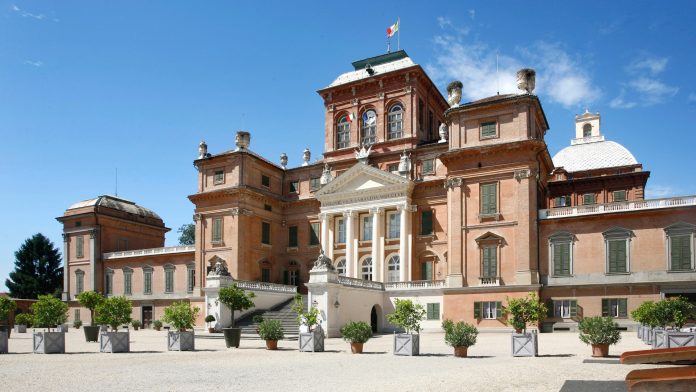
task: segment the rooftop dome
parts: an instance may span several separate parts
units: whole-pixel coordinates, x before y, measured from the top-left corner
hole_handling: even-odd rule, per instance
[[[68,210],[77,209],[87,207],[104,207],[126,212],[136,215],[162,220],[155,212],[149,209],[142,207],[131,201],[114,196],[108,195],[103,195],[96,198],[83,201],[74,204],[69,207]]]
[[[639,163],[630,151],[620,144],[612,141],[607,141],[602,138],[597,138],[598,140],[576,143],[561,150],[553,158],[554,167],[562,167],[568,172],[573,172],[634,165]]]

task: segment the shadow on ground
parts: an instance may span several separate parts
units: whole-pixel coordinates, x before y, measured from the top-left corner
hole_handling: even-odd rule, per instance
[[[588,391],[597,392],[625,392],[626,390],[625,382],[621,381],[612,381],[580,380],[566,380],[559,392],[584,392]]]

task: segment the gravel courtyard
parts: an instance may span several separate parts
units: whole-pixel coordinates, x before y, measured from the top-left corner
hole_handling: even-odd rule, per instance
[[[654,366],[627,366],[619,364],[617,356],[624,351],[648,348],[631,332],[622,334],[622,341],[610,349],[611,358],[593,360],[590,347],[580,342],[576,333],[540,334],[539,339],[539,358],[512,358],[510,352],[510,336],[506,333],[481,333],[475,346],[469,349],[469,358],[454,358],[441,333],[426,333],[421,336],[421,357],[398,357],[391,354],[392,335],[378,335],[365,344],[365,355],[352,355],[348,344],[337,338],[327,340],[325,353],[298,353],[296,340],[281,341],[277,352],[266,351],[264,341],[249,337],[243,340],[239,349],[226,349],[222,336],[200,331],[196,343],[197,352],[166,352],[166,332],[143,330],[131,332],[131,354],[98,354],[98,343],[85,343],[83,331],[71,329],[66,338],[67,354],[40,355],[31,353],[32,334],[13,333],[9,343],[10,354],[0,356],[0,391],[175,391],[228,391],[233,390],[256,391],[432,391],[626,391],[622,380],[631,369]]]

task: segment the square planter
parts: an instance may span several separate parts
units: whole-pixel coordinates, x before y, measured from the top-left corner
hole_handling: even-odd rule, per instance
[[[696,346],[696,332],[664,331],[665,341],[665,348],[683,347],[687,347]]]
[[[56,329],[58,332],[67,333],[68,331],[68,324],[63,324],[58,326],[57,325]]]
[[[129,332],[102,332],[100,335],[100,352],[115,353],[126,352],[130,352]]]
[[[195,351],[195,336],[194,331],[188,331],[180,332],[168,331],[168,351]]]
[[[667,348],[666,343],[666,337],[665,333],[666,331],[662,329],[654,329],[652,335],[652,347],[653,349],[662,348]]]
[[[637,336],[640,340],[642,337],[642,331],[644,327],[645,326],[639,325],[637,328]]]
[[[34,332],[33,337],[33,352],[41,354],[60,353],[65,353],[65,332]]]
[[[4,354],[8,353],[8,334],[5,332],[0,331],[0,354]]]
[[[27,329],[27,326],[25,325],[15,325],[14,327],[14,331],[17,333],[26,333]]]
[[[311,332],[304,332],[299,334],[299,351],[304,352],[324,352],[324,338],[323,331],[318,328]]]
[[[419,354],[419,341],[420,335],[416,334],[402,334],[394,334],[393,355],[418,356]]]
[[[519,333],[513,332],[511,336],[512,348],[512,353],[513,357],[538,356],[538,340],[537,333],[534,331],[531,332],[523,333]]]
[[[641,337],[642,341],[646,344],[649,344],[650,340],[651,328],[646,326],[641,330]]]

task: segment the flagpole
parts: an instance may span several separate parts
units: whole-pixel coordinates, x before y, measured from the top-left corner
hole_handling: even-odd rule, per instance
[[[400,50],[400,16],[397,20],[397,50]]]

